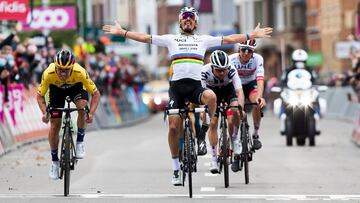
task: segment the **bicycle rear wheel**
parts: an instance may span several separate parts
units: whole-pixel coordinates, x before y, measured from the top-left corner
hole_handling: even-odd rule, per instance
[[[63,163],[64,169],[64,196],[68,196],[69,192],[70,184],[70,179],[71,161],[71,142],[70,138],[71,134],[70,131],[70,127],[66,126],[64,130],[65,141],[64,154],[64,165]]]
[[[223,166],[224,170],[224,180],[225,188],[229,187],[229,173],[228,154],[228,144],[227,133],[227,129],[225,125],[225,119],[223,115],[222,118],[221,125],[222,123],[221,130],[221,165]]]
[[[185,136],[184,134],[185,140],[185,145],[187,164],[188,179],[189,191],[189,197],[192,198],[192,162],[193,162],[191,154],[192,154],[192,151],[190,150],[193,150],[192,146],[192,142],[191,137],[192,135],[189,127],[186,127],[185,132]]]

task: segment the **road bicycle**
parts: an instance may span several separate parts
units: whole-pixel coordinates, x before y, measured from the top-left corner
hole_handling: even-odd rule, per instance
[[[181,109],[170,109],[166,110],[166,114],[169,115],[179,114],[183,120],[184,131],[183,132],[183,139],[184,141],[180,143],[181,145],[179,149],[180,173],[180,177],[182,177],[182,186],[185,186],[186,175],[188,178],[189,192],[189,196],[191,199],[193,195],[192,191],[192,173],[197,172],[197,156],[195,148],[195,139],[192,127],[192,120],[190,117],[190,113],[194,113],[207,112],[207,107],[201,108],[188,108],[187,104],[186,107]]]
[[[71,123],[72,122],[71,117],[71,112],[78,111],[85,111],[87,119],[89,118],[89,111],[88,107],[82,109],[74,108],[70,108],[71,99],[67,96],[65,100],[67,104],[65,108],[56,108],[48,107],[47,111],[49,118],[52,111],[61,111],[65,113],[63,120],[63,134],[61,144],[60,167],[60,174],[59,178],[64,180],[64,196],[68,196],[70,187],[70,171],[75,169],[75,166],[77,162],[74,141],[72,136],[74,132]]]
[[[250,137],[249,128],[249,124],[247,118],[247,114],[243,115],[241,110],[240,108],[241,119],[240,130],[241,134],[240,135],[240,140],[242,148],[242,151],[240,155],[234,157],[235,160],[239,160],[239,162],[236,162],[232,164],[238,163],[240,171],[244,168],[245,181],[245,185],[249,183],[249,162],[252,161],[255,150],[253,147],[253,140],[251,135]],[[254,105],[259,105],[256,103],[245,103],[244,108],[253,106]],[[263,117],[263,112],[261,109],[261,117]]]

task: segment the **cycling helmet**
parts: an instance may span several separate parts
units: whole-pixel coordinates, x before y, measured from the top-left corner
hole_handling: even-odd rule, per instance
[[[308,55],[306,51],[302,49],[296,49],[292,54],[292,60],[295,62],[300,61],[304,62],[307,61],[308,57]]]
[[[55,63],[57,67],[65,69],[69,69],[70,68],[74,65],[75,61],[75,57],[73,53],[71,51],[67,50],[60,50],[55,56],[54,63]]]
[[[248,48],[252,50],[253,50],[255,49],[257,44],[256,45],[256,40],[255,39],[249,40],[239,43],[240,50],[242,48]]]
[[[216,50],[211,54],[210,59],[212,66],[221,69],[225,69],[229,68],[230,65],[229,62],[228,54],[223,51],[219,50]]]
[[[198,12],[195,8],[191,7],[186,7],[182,8],[178,17],[179,21],[180,24],[182,17],[182,15],[185,13],[192,13],[196,16],[195,17],[196,24],[199,20]]]

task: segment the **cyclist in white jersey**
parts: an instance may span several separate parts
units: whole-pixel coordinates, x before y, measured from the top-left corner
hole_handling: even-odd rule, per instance
[[[258,132],[260,125],[261,118],[261,114],[260,110],[264,107],[266,103],[263,97],[264,87],[264,72],[263,61],[264,61],[262,56],[254,52],[256,45],[255,39],[242,42],[239,45],[239,53],[235,53],[229,56],[231,64],[237,69],[242,83],[244,93],[246,99],[250,100],[250,102],[255,102],[259,104],[253,108],[253,117],[254,127],[253,140],[254,144],[253,146],[256,150],[260,149],[262,145],[260,141]]]
[[[201,80],[203,87],[208,88],[214,91],[217,97],[217,105],[220,105],[223,99],[228,105],[232,106],[236,106],[240,105],[243,109],[244,105],[244,93],[243,93],[241,81],[237,73],[236,68],[229,63],[229,59],[227,54],[224,51],[216,50],[211,54],[210,59],[211,63],[204,66],[201,73]],[[216,112],[215,117],[211,121],[209,131],[209,141],[211,146],[212,158],[210,169],[211,173],[219,173],[218,161],[217,154],[218,134],[217,130],[218,124],[218,117]],[[236,109],[231,109],[232,118],[231,125],[229,123],[229,135],[231,135],[234,152],[239,155],[241,152],[241,146],[239,141],[239,137],[238,130],[240,122],[240,115]],[[227,112],[228,114],[231,112]]]
[[[236,34],[220,37],[215,37],[207,35],[198,35],[194,34],[199,21],[198,12],[193,7],[185,7],[180,11],[179,20],[181,34],[153,35],[125,30],[120,25],[116,20],[115,25],[103,25],[103,31],[107,34],[112,34],[119,35],[136,41],[167,47],[173,68],[173,74],[169,91],[170,99],[169,104],[169,108],[180,108],[184,106],[184,100],[187,99],[191,102],[197,104],[207,104],[209,109],[210,118],[215,114],[216,106],[216,95],[210,90],[205,90],[201,85],[201,72],[204,56],[207,48],[224,44],[231,44],[238,43],[247,39],[269,37],[272,32],[272,28],[260,28],[258,25],[251,34]],[[181,185],[179,173],[179,152],[178,143],[181,132],[182,121],[179,115],[171,115],[169,118],[169,125],[168,140],[173,162],[173,176],[171,181],[173,185]]]

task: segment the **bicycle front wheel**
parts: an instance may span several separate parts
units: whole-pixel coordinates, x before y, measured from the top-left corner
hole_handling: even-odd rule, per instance
[[[70,129],[69,127],[65,127],[65,131],[64,135],[65,137],[64,158],[64,165],[63,163],[64,169],[64,196],[68,196],[69,192],[70,184],[70,179],[71,161],[71,142],[70,135],[71,137]]]
[[[221,125],[222,123],[221,130],[221,165],[223,166],[224,170],[224,180],[225,188],[229,187],[229,173],[228,154],[228,145],[227,130],[225,126],[225,119],[223,116],[222,118]]]
[[[249,139],[248,130],[246,126],[246,124],[242,124],[241,127],[241,139],[243,151],[242,152],[242,161],[244,169],[245,177],[245,184],[248,184],[249,182],[249,148],[248,141]]]
[[[188,126],[185,130],[185,146],[187,162],[188,181],[189,189],[189,197],[192,198],[192,165],[193,163],[192,156],[191,156],[193,148],[192,147],[192,137],[191,139],[192,133],[191,135],[190,129]]]

